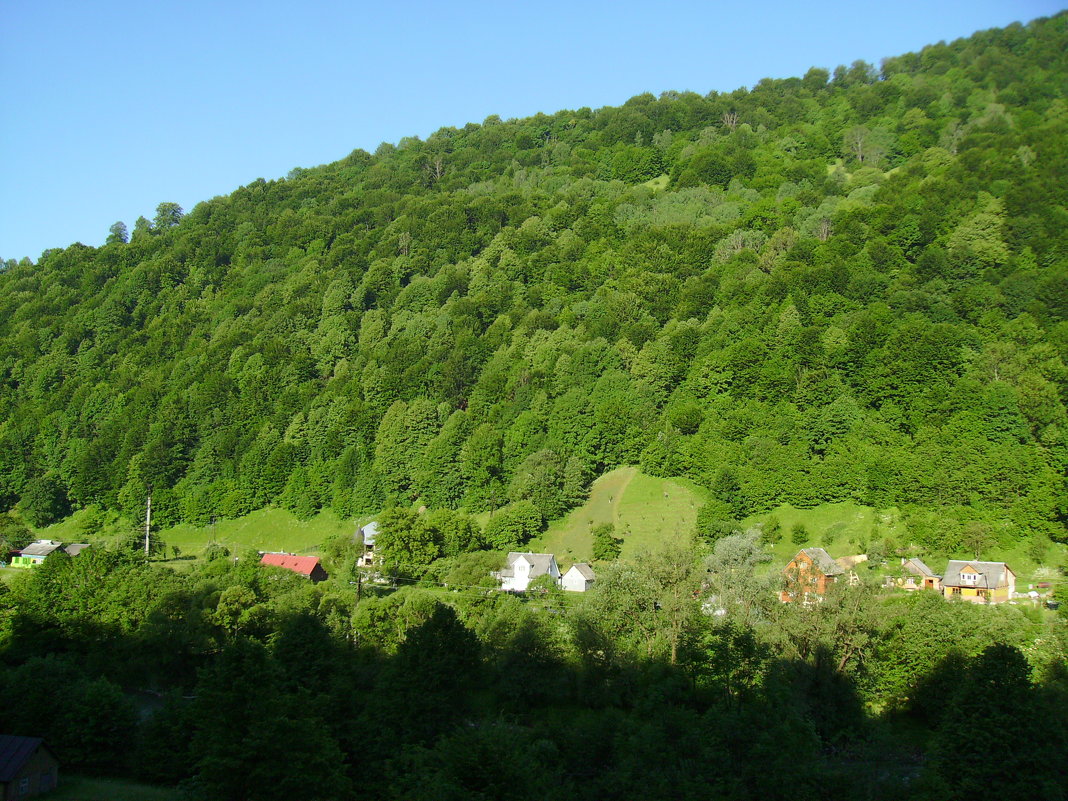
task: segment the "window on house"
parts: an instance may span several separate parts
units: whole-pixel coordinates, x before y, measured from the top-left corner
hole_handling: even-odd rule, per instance
[[[952,589],[952,594],[955,595],[961,595],[961,588],[959,587],[955,587],[953,588]]]

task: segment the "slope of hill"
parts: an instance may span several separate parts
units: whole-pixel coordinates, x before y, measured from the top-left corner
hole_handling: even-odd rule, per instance
[[[560,519],[551,522],[545,533],[531,541],[526,547],[532,550],[556,553],[564,568],[577,561],[590,561],[593,557],[592,529],[598,525],[610,523],[613,527],[613,535],[619,538],[622,558],[632,558],[642,552],[652,551],[661,542],[690,535],[694,528],[698,509],[704,504],[705,492],[686,485],[685,481],[655,478],[643,474],[634,467],[624,467],[608,472],[593,482],[587,501]]]
[[[30,521],[42,525],[92,503],[138,518],[150,486],[158,523],[202,525],[277,504],[306,520],[327,507],[343,518],[392,504],[488,510],[509,501],[532,500],[547,521],[579,502],[593,477],[635,463],[650,477],[684,477],[707,490],[713,515],[728,523],[781,506],[853,502],[876,508],[898,507],[919,546],[950,551],[974,531],[1009,531],[1012,538],[1065,539],[1068,420],[1068,103],[1065,87],[1068,16],[1060,15],[887,59],[879,71],[863,62],[726,93],[640,95],[618,108],[586,109],[446,129],[271,182],[259,181],[183,212],[171,203],[101,248],[73,246],[0,271],[0,508],[19,506]]]

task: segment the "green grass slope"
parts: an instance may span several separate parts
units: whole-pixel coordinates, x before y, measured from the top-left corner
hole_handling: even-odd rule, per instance
[[[908,536],[897,508],[878,510],[851,502],[842,502],[801,509],[785,504],[769,512],[753,516],[742,522],[747,527],[758,524],[766,524],[775,517],[781,525],[782,538],[772,549],[773,563],[786,563],[801,547],[823,547],[834,558],[866,552],[865,547],[870,540],[890,538],[902,545],[907,544]],[[798,524],[803,525],[809,534],[806,541],[799,545],[791,540],[792,528]]]
[[[59,787],[42,797],[52,801],[177,801],[186,797],[176,789],[154,786],[126,780],[82,777],[61,774]]]
[[[339,534],[354,532],[352,521],[341,519],[331,511],[327,510],[306,521],[300,520],[286,510],[275,508],[265,508],[236,519],[219,521],[214,526],[200,527],[182,525],[162,531],[160,536],[168,546],[177,545],[183,554],[196,555],[211,541],[222,544],[235,553],[251,548],[264,551],[284,551],[303,554],[314,553],[324,541]]]
[[[621,558],[630,558],[643,551],[653,549],[663,541],[687,535],[692,532],[698,510],[704,502],[704,491],[683,479],[663,479],[647,476],[634,467],[624,467],[608,472],[593,483],[586,503],[561,519],[552,522],[546,532],[527,544],[531,550],[555,553],[563,569],[577,561],[592,560],[592,527],[604,523],[613,523],[617,537],[623,539]]]

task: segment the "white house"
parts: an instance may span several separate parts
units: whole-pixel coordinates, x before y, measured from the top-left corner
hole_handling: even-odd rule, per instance
[[[501,590],[519,592],[526,591],[531,581],[543,575],[549,574],[555,582],[559,582],[561,575],[554,555],[550,554],[510,552],[507,557],[506,568],[493,574],[501,581]]]
[[[377,521],[372,521],[358,530],[358,534],[363,537],[363,552],[356,563],[360,567],[369,567],[374,565],[375,561],[375,555],[374,550],[376,538],[378,531],[378,525]]]
[[[589,589],[595,579],[595,574],[591,567],[586,563],[576,563],[569,568],[564,574],[561,580],[561,588],[567,591],[584,592]]]

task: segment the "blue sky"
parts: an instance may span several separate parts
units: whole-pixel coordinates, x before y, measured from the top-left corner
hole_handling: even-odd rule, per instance
[[[802,75],[808,68],[882,59],[984,29],[1057,13],[1065,0],[852,2],[704,2],[622,3],[545,0],[538,2],[287,2],[224,0],[169,3],[71,0],[0,0],[0,258],[37,257],[44,248],[102,244],[112,222],[153,216],[157,203],[170,200],[187,208],[256,179],[337,160],[358,147],[371,151],[380,144],[498,115],[505,119],[568,108],[614,106],[643,91],[729,91],[771,77]]]

